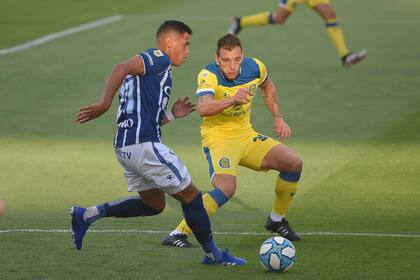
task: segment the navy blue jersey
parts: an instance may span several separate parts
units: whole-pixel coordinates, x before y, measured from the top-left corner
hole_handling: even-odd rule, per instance
[[[171,63],[168,55],[156,48],[151,48],[139,54],[144,62],[144,75],[127,75],[121,87],[119,95],[120,104],[117,113],[116,124],[117,122],[117,130],[114,142],[114,147],[122,147],[144,142],[160,142],[161,133],[160,124],[167,107],[169,97],[171,93],[172,82]]]

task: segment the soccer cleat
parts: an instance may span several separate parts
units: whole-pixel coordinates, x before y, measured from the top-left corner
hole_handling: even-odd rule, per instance
[[[229,26],[228,31],[229,34],[236,35],[241,31],[240,21],[240,17],[231,17]]]
[[[234,256],[230,254],[228,250],[226,249],[227,250],[223,251],[222,258],[218,261],[217,262],[212,254],[206,254],[202,260],[202,264],[209,265],[213,265],[232,266],[243,265],[247,263],[248,262],[244,259],[239,258]]]
[[[81,207],[74,206],[69,209],[69,215],[71,216],[72,236],[73,241],[75,246],[77,250],[81,250],[82,246],[83,239],[88,229],[90,224],[84,221],[83,215],[86,210],[85,208]]]
[[[275,233],[277,233],[283,237],[291,241],[298,241],[302,240],[298,233],[295,232],[291,227],[288,221],[284,217],[280,222],[276,222],[272,220],[270,216],[269,216],[266,223],[265,228],[269,231]]]
[[[174,235],[168,235],[161,241],[162,245],[171,246],[182,248],[188,248],[193,247],[192,243],[190,243],[187,239],[188,236],[185,234],[176,234]]]
[[[363,49],[365,50],[355,51],[357,52],[351,52],[343,57],[342,58],[342,63],[345,68],[349,68],[353,65],[363,60],[367,57],[367,50]]]

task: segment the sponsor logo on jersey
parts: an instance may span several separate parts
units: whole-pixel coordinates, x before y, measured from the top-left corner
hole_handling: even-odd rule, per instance
[[[127,119],[121,122],[117,123],[117,127],[122,128],[130,128],[134,125],[134,121],[131,119]]]
[[[164,55],[163,54],[161,50],[156,50],[155,49],[154,54],[156,57],[160,57]]]
[[[117,149],[115,150],[118,156],[123,159],[131,159],[132,153],[130,152],[125,152],[120,149]]]
[[[253,138],[253,142],[262,141],[264,141],[268,139],[268,137],[264,135],[259,134],[258,136],[257,134],[257,136]]]
[[[220,159],[219,162],[219,166],[222,168],[230,168],[230,160],[228,158],[224,157]]]

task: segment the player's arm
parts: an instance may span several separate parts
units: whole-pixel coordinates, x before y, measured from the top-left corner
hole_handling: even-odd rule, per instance
[[[194,111],[196,106],[193,102],[190,101],[189,97],[185,97],[181,98],[178,98],[176,102],[173,105],[171,110],[166,112],[161,122],[161,126],[162,126],[175,118],[180,118],[184,117],[188,115]]]
[[[274,123],[274,131],[277,136],[283,139],[291,137],[291,130],[287,123],[284,120],[282,115],[276,88],[274,84],[268,76],[260,86],[265,103],[268,109],[271,113],[273,117]]]
[[[251,95],[247,89],[239,89],[235,95],[231,97],[223,99],[217,100],[215,99],[213,94],[207,94],[199,97],[198,102],[198,111],[201,117],[203,117],[215,115],[223,111],[231,106],[239,104],[245,104],[251,101],[247,98]]]
[[[140,55],[136,55],[125,62],[115,65],[111,73],[108,77],[105,83],[103,94],[100,102],[91,104],[80,109],[76,116],[76,122],[80,123],[84,123],[100,116],[103,114],[111,107],[114,96],[128,74],[135,75],[140,75],[144,74],[144,63],[143,59]]]

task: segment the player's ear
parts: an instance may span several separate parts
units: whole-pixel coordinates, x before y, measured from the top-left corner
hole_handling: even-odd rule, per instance
[[[215,58],[215,61],[216,65],[220,65],[219,64],[217,53],[214,58]]]

